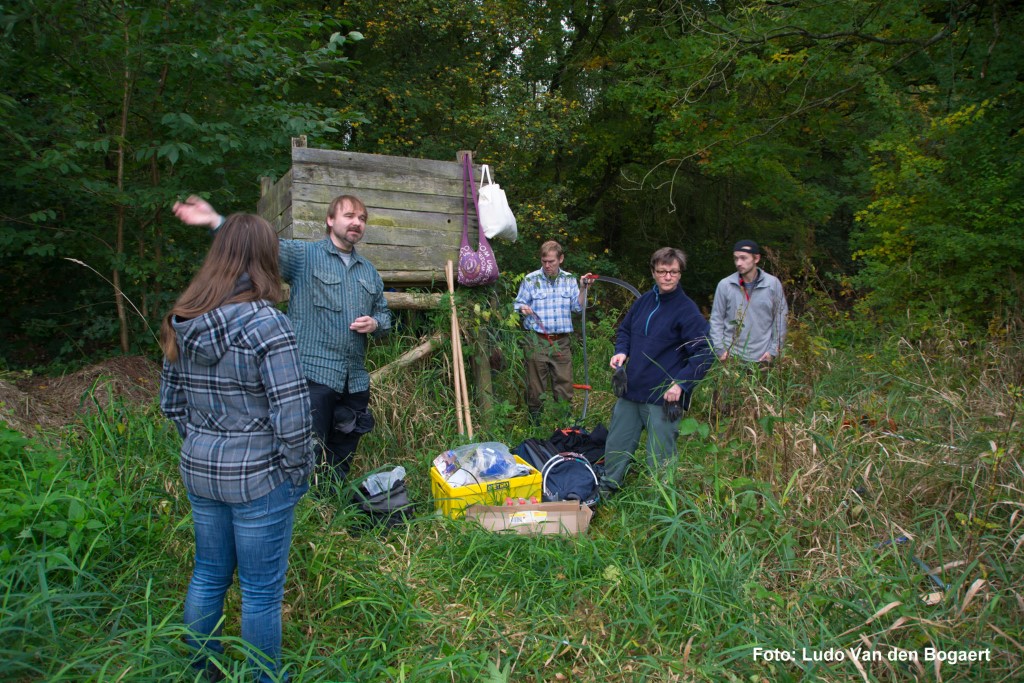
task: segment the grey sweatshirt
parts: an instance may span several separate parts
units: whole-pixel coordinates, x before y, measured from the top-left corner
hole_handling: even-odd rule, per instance
[[[740,277],[737,272],[721,280],[716,289],[710,321],[710,340],[717,356],[726,351],[747,361],[757,362],[766,351],[774,358],[780,354],[786,336],[788,309],[781,283],[776,277],[759,269],[759,277],[750,293],[749,303],[740,282]]]

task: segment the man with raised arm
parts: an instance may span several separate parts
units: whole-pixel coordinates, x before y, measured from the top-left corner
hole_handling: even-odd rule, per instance
[[[349,473],[353,455],[361,436],[372,429],[374,421],[369,409],[370,376],[364,365],[368,335],[381,336],[390,330],[392,320],[383,293],[383,280],[373,265],[356,251],[355,246],[364,237],[368,215],[365,204],[355,196],[343,195],[332,200],[325,221],[325,238],[317,241],[279,239],[281,276],[290,286],[288,313],[294,327],[303,371],[309,387],[314,432],[329,476],[336,485],[342,483]],[[224,220],[209,203],[195,195],[174,205],[174,214],[185,224],[209,227],[214,234]]]

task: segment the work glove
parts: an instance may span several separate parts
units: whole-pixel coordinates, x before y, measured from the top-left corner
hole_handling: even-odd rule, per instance
[[[679,420],[682,416],[684,411],[682,406],[679,401],[665,401],[662,406],[665,419],[672,422]]]
[[[627,389],[627,380],[626,369],[624,365],[620,365],[614,372],[611,381],[613,392],[615,396],[621,398],[625,396]]]

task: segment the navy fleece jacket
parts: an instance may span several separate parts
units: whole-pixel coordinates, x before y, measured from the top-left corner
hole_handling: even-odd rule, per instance
[[[673,383],[678,383],[686,394],[692,393],[697,381],[702,379],[715,358],[708,341],[709,325],[695,304],[680,287],[666,294],[661,294],[656,286],[633,304],[619,328],[614,351],[627,355],[627,390],[624,398],[640,403],[663,404],[663,395]]]

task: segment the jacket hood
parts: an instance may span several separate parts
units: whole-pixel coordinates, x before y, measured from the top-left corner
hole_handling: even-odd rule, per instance
[[[180,354],[196,364],[208,366],[216,365],[230,348],[245,332],[247,322],[263,308],[271,304],[263,301],[227,304],[196,318],[185,320],[176,317],[171,321],[177,335],[177,343]]]

